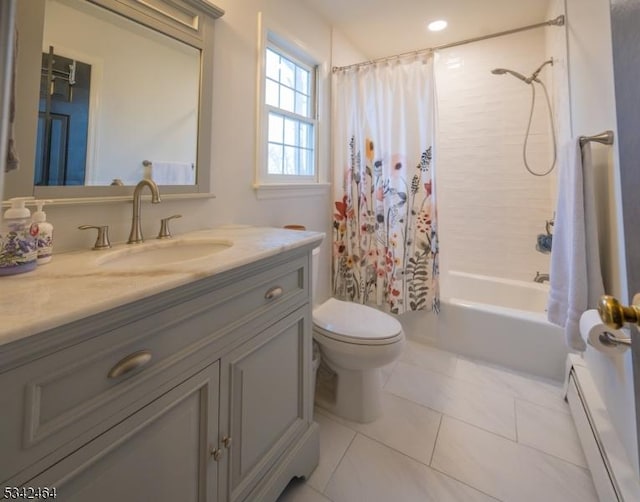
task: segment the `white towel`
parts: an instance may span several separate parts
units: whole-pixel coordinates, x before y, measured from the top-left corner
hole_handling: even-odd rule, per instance
[[[152,163],[151,175],[153,180],[159,185],[195,185],[195,168],[193,164],[188,162],[154,161]]]
[[[558,197],[551,258],[550,279],[550,291],[548,305],[548,321],[565,328],[566,344],[573,350],[584,351],[586,346],[580,335],[579,324],[580,317],[585,310],[596,307],[598,299],[604,292],[600,265],[593,174],[590,146],[586,145],[582,152],[578,140],[569,145],[569,153],[565,155],[565,161],[560,164],[561,168],[558,177]]]

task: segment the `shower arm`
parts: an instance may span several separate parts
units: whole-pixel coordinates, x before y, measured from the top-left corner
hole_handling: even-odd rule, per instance
[[[529,84],[533,81],[539,82],[538,78],[537,78],[542,69],[548,64],[553,65],[553,58],[551,58],[543,63],[540,67],[533,72],[531,76],[527,80]]]

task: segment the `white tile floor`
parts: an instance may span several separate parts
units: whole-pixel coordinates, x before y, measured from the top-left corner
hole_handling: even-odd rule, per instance
[[[360,424],[343,420],[317,408],[315,417],[320,426],[320,463],[308,481],[293,480],[278,502],[424,502],[474,501],[553,502],[589,502],[598,500],[560,385],[466,359],[410,340],[405,352],[398,362],[385,372],[384,416],[371,424]]]

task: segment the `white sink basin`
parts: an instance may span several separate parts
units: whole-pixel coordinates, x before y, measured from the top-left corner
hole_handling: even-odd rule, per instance
[[[96,260],[96,264],[102,267],[117,269],[145,268],[179,264],[187,261],[207,258],[220,252],[228,249],[234,244],[230,241],[207,239],[203,240],[171,240],[150,242],[128,245],[124,248],[104,253]]]

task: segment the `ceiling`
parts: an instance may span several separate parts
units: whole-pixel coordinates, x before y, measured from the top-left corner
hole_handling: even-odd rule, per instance
[[[549,0],[303,0],[321,15],[369,59],[383,57],[512,29],[546,20]],[[426,25],[436,19],[446,19],[449,25],[444,31],[434,33],[427,30]]]

